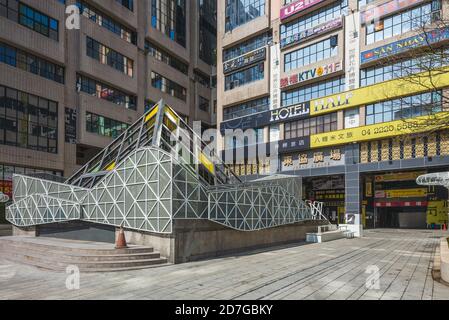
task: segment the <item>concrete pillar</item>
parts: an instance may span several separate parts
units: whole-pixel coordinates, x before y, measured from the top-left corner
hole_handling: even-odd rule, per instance
[[[37,227],[36,226],[30,227],[18,227],[13,225],[12,230],[13,230],[12,234],[14,235],[12,236],[22,236],[37,237],[38,235]]]
[[[362,226],[360,206],[361,198],[361,192],[360,194],[361,187],[359,167],[359,144],[352,144],[345,147],[345,213],[347,216],[354,216],[353,221],[347,224],[348,229],[351,229],[357,237],[362,236]]]

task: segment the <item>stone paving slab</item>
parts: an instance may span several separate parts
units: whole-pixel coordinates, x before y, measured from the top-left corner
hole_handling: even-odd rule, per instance
[[[344,239],[318,244],[286,246],[209,260],[140,270],[110,273],[80,273],[80,288],[76,290],[67,290],[65,281],[69,275],[63,272],[55,272],[10,262],[0,256],[0,299],[188,299],[330,299],[343,300],[366,299],[370,300],[401,299],[414,300],[449,299],[449,288],[432,280],[431,271],[435,249],[441,236],[449,236],[448,232],[436,230],[408,230],[379,229],[365,231],[365,237],[358,239]],[[370,274],[366,271],[374,266],[378,269],[379,288],[370,288],[365,285]]]

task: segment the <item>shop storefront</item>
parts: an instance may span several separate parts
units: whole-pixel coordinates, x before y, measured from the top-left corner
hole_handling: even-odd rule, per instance
[[[424,187],[416,184],[416,178],[427,172],[422,170],[408,171],[367,174],[362,176],[363,184],[362,219],[365,228],[408,228],[412,229],[435,228],[440,228],[443,223],[447,223],[447,206],[448,192],[446,188],[442,187]]]

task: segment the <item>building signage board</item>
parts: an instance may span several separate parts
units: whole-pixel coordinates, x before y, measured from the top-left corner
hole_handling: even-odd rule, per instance
[[[433,119],[443,118],[449,116],[449,112],[441,112],[431,116],[418,117],[407,121],[401,120],[348,129],[313,135],[311,137],[311,148],[323,147],[371,140],[376,140],[396,136],[413,133],[425,132],[429,129],[424,125],[428,119]]]
[[[295,170],[306,169],[344,165],[345,163],[345,156],[343,150],[339,148],[334,148],[332,149],[325,149],[317,151],[311,151],[299,152],[295,154],[291,155],[286,155],[282,156],[281,167],[282,171],[288,171]]]
[[[280,88],[280,77],[281,73],[280,60],[280,44],[276,44],[271,46],[270,67],[270,107],[271,111],[280,107],[280,97],[281,93]]]
[[[449,40],[449,27],[445,27],[443,28],[437,29],[401,40],[376,48],[370,50],[364,51],[361,55],[361,62],[362,64],[377,60],[386,57],[404,52],[413,48],[424,46],[435,43],[445,40]]]
[[[306,102],[300,104],[276,109],[258,113],[245,117],[235,119],[227,121],[221,123],[220,128],[221,133],[224,134],[226,129],[240,129],[245,130],[251,128],[259,128],[263,127],[267,125],[273,125],[282,122],[290,121],[305,118],[310,114],[310,102]]]
[[[341,17],[305,30],[288,37],[281,39],[281,48],[283,49],[285,48],[313,38],[331,31],[342,27],[343,21]]]
[[[410,172],[394,173],[390,174],[376,175],[374,180],[376,181],[374,182],[382,182],[403,181],[414,181],[421,175],[425,174],[427,172],[423,171],[418,171],[416,172]]]
[[[427,188],[414,188],[412,189],[399,189],[385,190],[381,190],[375,191],[375,198],[398,198],[419,197],[426,197],[427,195]]]
[[[364,87],[354,90],[321,98],[315,99],[310,102],[310,115],[319,115],[362,105],[370,104],[388,100],[429,91],[428,87],[437,89],[449,86],[449,67],[445,67],[435,72],[429,76],[427,71],[417,75],[420,79],[420,83],[402,79],[396,79]]]
[[[69,108],[65,108],[65,141],[66,143],[75,144],[77,143],[77,111],[73,109]]]
[[[397,11],[405,9],[420,4],[429,0],[393,0],[380,5],[368,5],[363,9],[361,11],[361,22],[364,24],[368,23],[381,18],[385,16],[393,13]]]
[[[345,68],[346,72],[345,79],[345,91],[353,90],[359,88],[360,76],[360,48],[359,43],[360,27],[359,29],[360,21],[360,14],[357,12],[346,17],[345,24],[346,27],[345,32]]]
[[[306,150],[310,148],[310,136],[304,136],[306,137],[302,137],[290,139],[279,141],[279,145],[278,150],[279,153],[283,153],[297,151]]]
[[[328,75],[342,70],[342,61],[336,62],[324,65],[298,73],[293,74],[286,77],[282,78],[280,82],[281,88],[284,88],[290,86],[295,85],[302,82],[313,79]]]
[[[223,64],[223,71],[225,74],[250,65],[260,61],[262,61],[266,59],[266,47],[263,47],[236,58],[225,62]]]
[[[292,3],[282,8],[281,7],[280,16],[281,20],[287,19],[288,18],[304,10],[324,1],[325,0],[300,0]]]

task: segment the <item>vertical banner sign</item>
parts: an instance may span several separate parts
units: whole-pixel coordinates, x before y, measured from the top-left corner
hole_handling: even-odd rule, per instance
[[[281,93],[280,86],[280,78],[281,74],[280,61],[280,44],[276,44],[271,47],[270,62],[270,109],[275,110],[280,108]],[[279,125],[275,125],[270,127],[270,142],[277,141],[280,139],[280,134]]]
[[[280,108],[280,69],[281,71],[280,64],[280,44],[276,44],[272,46],[271,45],[270,66],[270,102],[271,104],[270,109],[273,110]]]
[[[357,12],[352,14],[345,17],[345,37],[346,41],[345,62],[346,78],[345,87],[345,91],[350,91],[359,88],[360,76],[359,78],[360,62],[360,48],[359,44],[360,38],[360,14],[361,13]]]

